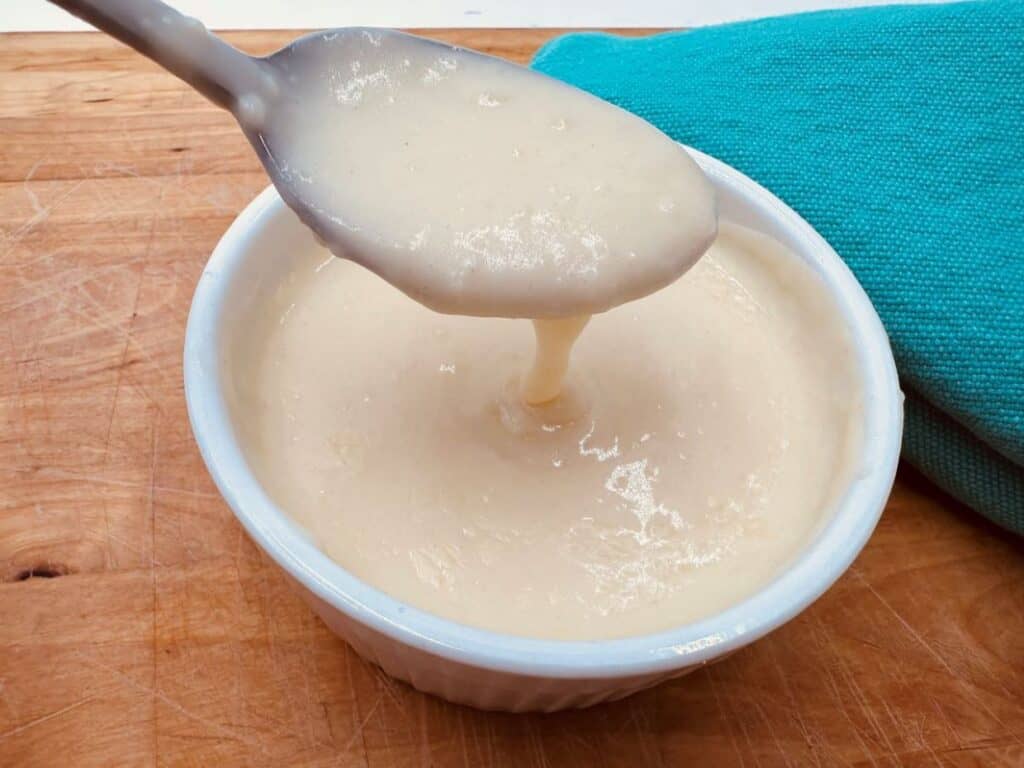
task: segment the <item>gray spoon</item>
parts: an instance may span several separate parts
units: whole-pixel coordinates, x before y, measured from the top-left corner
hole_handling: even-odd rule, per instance
[[[430,48],[440,55],[479,55],[474,52],[392,30],[351,28],[320,31],[299,38],[273,54],[262,58],[246,55],[209,31],[199,20],[184,15],[158,0],[49,0],[64,9],[143,54],[196,89],[216,105],[229,111],[236,119],[284,200],[323,243],[337,252],[350,251],[351,229],[338,224],[345,212],[328,211],[305,200],[287,165],[288,147],[276,145],[262,128],[269,110],[301,119],[303,108],[292,96],[288,85],[298,77],[307,77],[339,66],[339,49],[356,47],[350,44],[353,38],[369,34],[393,56],[401,56],[404,50]],[[358,253],[343,254],[358,259]],[[508,68],[523,69],[508,63]]]

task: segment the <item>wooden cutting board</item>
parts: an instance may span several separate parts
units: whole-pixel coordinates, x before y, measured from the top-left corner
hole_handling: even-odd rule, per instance
[[[724,662],[619,703],[549,717],[478,713],[418,694],[361,661],[313,616],[243,534],[204,469],[188,428],[181,383],[182,336],[193,286],[213,245],[237,213],[267,182],[232,120],[132,52],[94,34],[0,35],[0,647],[0,766],[551,766],[1024,765],[1024,546],[948,499],[905,468],[877,532],[854,566],[825,597],[788,626]],[[430,33],[521,62],[554,32],[475,30]],[[291,33],[242,33],[230,38],[246,50],[266,53],[291,38]]]

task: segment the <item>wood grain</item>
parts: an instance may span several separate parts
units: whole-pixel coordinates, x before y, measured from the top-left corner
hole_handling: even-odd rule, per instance
[[[210,250],[233,217],[267,182],[232,120],[134,54],[94,34],[0,35],[0,668],[0,766],[612,766],[919,766],[1024,766],[1024,546],[944,497],[904,468],[877,533],[849,573],[816,605],[775,634],[712,668],[612,705],[551,716],[501,716],[447,705],[385,678],[328,633],[242,533],[206,474],[189,432],[181,385],[182,337],[192,289]],[[445,31],[437,35],[523,62],[552,31]],[[233,41],[250,51],[268,51],[288,40],[288,33],[233,34]]]

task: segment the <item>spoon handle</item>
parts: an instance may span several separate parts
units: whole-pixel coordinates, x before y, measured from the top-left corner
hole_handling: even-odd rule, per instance
[[[220,107],[236,112],[240,102],[247,97],[263,97],[271,95],[275,89],[274,78],[262,60],[246,55],[209,31],[197,20],[186,16],[158,0],[49,0],[51,2],[133,48],[186,82]]]

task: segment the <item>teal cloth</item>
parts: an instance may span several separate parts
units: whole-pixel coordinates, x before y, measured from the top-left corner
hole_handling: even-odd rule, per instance
[[[895,6],[797,15],[634,39],[594,33],[571,34],[552,41],[537,54],[533,66],[641,115],[672,137],[721,159],[759,181],[803,215],[835,248],[853,270],[872,299],[890,335],[908,404],[903,456],[948,491],[1003,526],[1024,533],[1024,3],[1000,1],[930,6]]]

